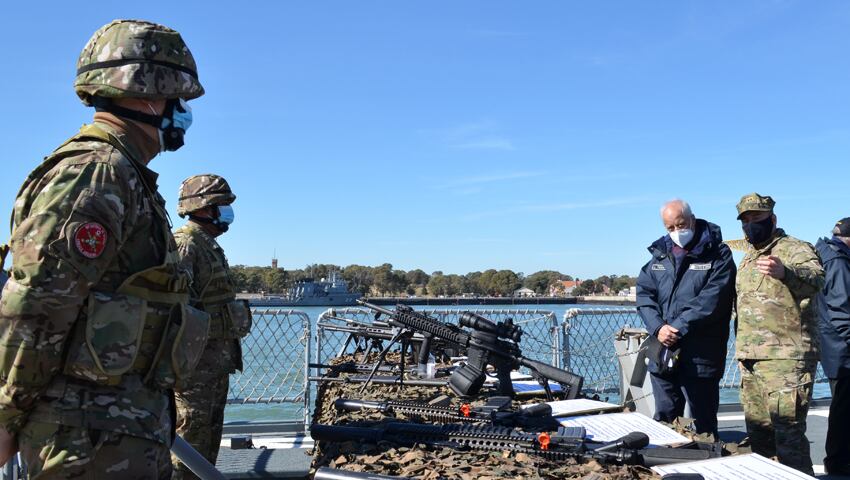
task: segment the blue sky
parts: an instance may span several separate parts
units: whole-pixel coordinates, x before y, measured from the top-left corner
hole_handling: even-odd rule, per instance
[[[850,3],[837,1],[607,2],[434,1],[100,2],[96,9],[60,2],[18,2],[4,8],[2,89],[5,114],[0,118],[4,163],[0,212],[8,212],[25,174],[92,115],[72,92],[76,57],[93,31],[114,18],[143,18],[180,30],[195,55],[207,95],[192,102],[195,118],[182,150],[161,155],[151,163],[176,223],[176,191],[183,177],[209,171],[227,177],[238,195],[234,228],[220,240],[234,264],[268,264],[274,250],[286,269],[321,263],[376,265],[387,261],[399,268],[459,273],[490,268],[508,268],[528,274],[546,268],[587,278],[603,274],[635,274],[648,257],[645,247],[663,233],[657,207],[672,196],[688,199],[698,215],[721,225],[726,238],[741,238],[734,205],[743,193],[758,191],[775,197],[779,222],[790,234],[812,241],[827,233],[837,219],[850,215],[850,167]]]

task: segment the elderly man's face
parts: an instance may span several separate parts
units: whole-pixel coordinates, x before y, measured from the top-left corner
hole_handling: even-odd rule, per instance
[[[672,207],[665,208],[662,214],[662,219],[667,232],[672,232],[676,230],[690,229],[694,229],[694,219],[693,215],[688,216],[684,215],[682,209],[676,206],[670,206]]]

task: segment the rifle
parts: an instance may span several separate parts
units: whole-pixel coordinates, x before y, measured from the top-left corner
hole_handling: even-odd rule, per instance
[[[358,374],[359,373],[369,373],[375,365],[355,363],[350,361],[333,365],[329,364],[313,363],[308,364],[308,368],[323,369],[327,370],[326,374],[335,377],[340,373]],[[379,372],[387,374],[398,374],[400,367],[397,365],[384,365],[379,368]],[[447,377],[454,367],[436,368],[434,378]],[[410,374],[419,374],[415,368],[408,368],[405,373]]]
[[[511,409],[511,398],[502,396],[489,397],[486,404],[481,407],[473,407],[467,403],[458,407],[414,401],[400,401],[396,400],[374,401],[340,398],[334,402],[335,408],[340,411],[376,410],[387,415],[401,414],[436,422],[451,423],[489,424],[512,428],[516,427],[526,430],[556,430],[561,425],[551,416],[552,410],[551,406],[545,403],[540,403],[524,409],[515,410]]]
[[[649,442],[648,436],[641,432],[633,432],[616,441],[590,448],[585,441],[585,431],[583,427],[560,427],[556,433],[525,433],[506,427],[457,424],[436,425],[401,422],[389,422],[375,428],[313,424],[310,430],[311,437],[318,441],[338,442],[351,441],[376,444],[383,442],[401,446],[412,447],[418,444],[462,450],[507,451],[538,456],[552,461],[579,460],[595,460],[602,464],[651,466],[701,460],[711,458],[711,451],[698,449],[654,448],[645,449]]]
[[[355,354],[362,351],[362,358],[365,362],[373,351],[380,352],[383,347],[383,342],[392,340],[395,333],[393,328],[384,322],[377,321],[372,325],[347,319],[341,319],[345,324],[322,322],[317,324],[319,329],[326,332],[337,332],[346,334],[346,338],[337,355],[339,357],[345,355],[349,346],[353,344],[355,348]],[[431,342],[423,347],[426,342],[424,337],[419,334],[413,334],[409,339],[409,345],[414,356],[420,359],[419,364],[423,367],[429,360],[429,353],[434,353],[435,357],[445,360],[454,356],[459,356],[460,352],[458,348],[439,340]]]
[[[382,375],[370,377],[362,375],[360,376],[334,377],[322,376],[319,377],[315,376],[308,377],[309,381],[324,383],[373,383],[383,385],[389,385],[435,387],[444,387],[448,385],[447,379],[413,379],[404,380],[398,375],[386,376],[388,375]]]
[[[514,393],[510,373],[514,368],[527,367],[544,389],[548,400],[552,400],[552,393],[547,381],[552,380],[560,384],[568,399],[576,398],[579,394],[583,383],[583,377],[568,371],[524,357],[518,345],[522,335],[521,328],[514,325],[511,319],[497,323],[471,312],[462,312],[459,326],[471,328],[472,332],[468,333],[460,327],[441,322],[422,312],[414,311],[411,307],[399,304],[394,312],[361,300],[357,301],[376,312],[376,320],[382,314],[388,316],[387,324],[395,328],[396,333],[388,346],[382,350],[374,369],[376,373],[392,345],[401,340],[403,353],[407,341],[413,334],[418,333],[424,337],[423,350],[427,352],[433,339],[439,339],[467,350],[468,362],[453,372],[449,380],[450,389],[461,397],[473,396],[480,390],[485,380],[487,364],[495,366],[499,383],[499,394],[512,397]],[[369,381],[361,389],[362,394]]]
[[[320,467],[317,470],[312,480],[413,480],[409,477],[390,476],[377,474],[369,472],[353,472],[344,470],[325,467]]]

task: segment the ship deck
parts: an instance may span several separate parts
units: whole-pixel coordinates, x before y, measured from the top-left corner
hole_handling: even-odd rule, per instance
[[[311,460],[310,451],[314,441],[302,431],[301,426],[290,423],[239,423],[226,425],[217,467],[228,478],[307,479]],[[811,454],[817,478],[830,480],[850,479],[850,477],[825,475],[823,467],[824,448],[827,426],[829,400],[815,400],[808,416],[807,434],[811,447]],[[719,417],[721,439],[725,442],[738,442],[746,436],[743,412],[739,404],[721,405]],[[231,450],[231,437],[251,435],[255,448]]]

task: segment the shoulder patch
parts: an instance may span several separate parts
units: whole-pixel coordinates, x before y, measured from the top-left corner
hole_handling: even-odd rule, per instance
[[[74,235],[74,243],[79,253],[85,257],[91,259],[99,258],[105,250],[108,235],[104,226],[96,222],[90,222],[80,225],[77,229]]]
[[[663,264],[657,263],[655,263],[651,265],[651,270],[654,271],[664,271],[667,269],[666,268]]]
[[[694,263],[689,266],[689,270],[705,271],[711,269],[711,263]]]

